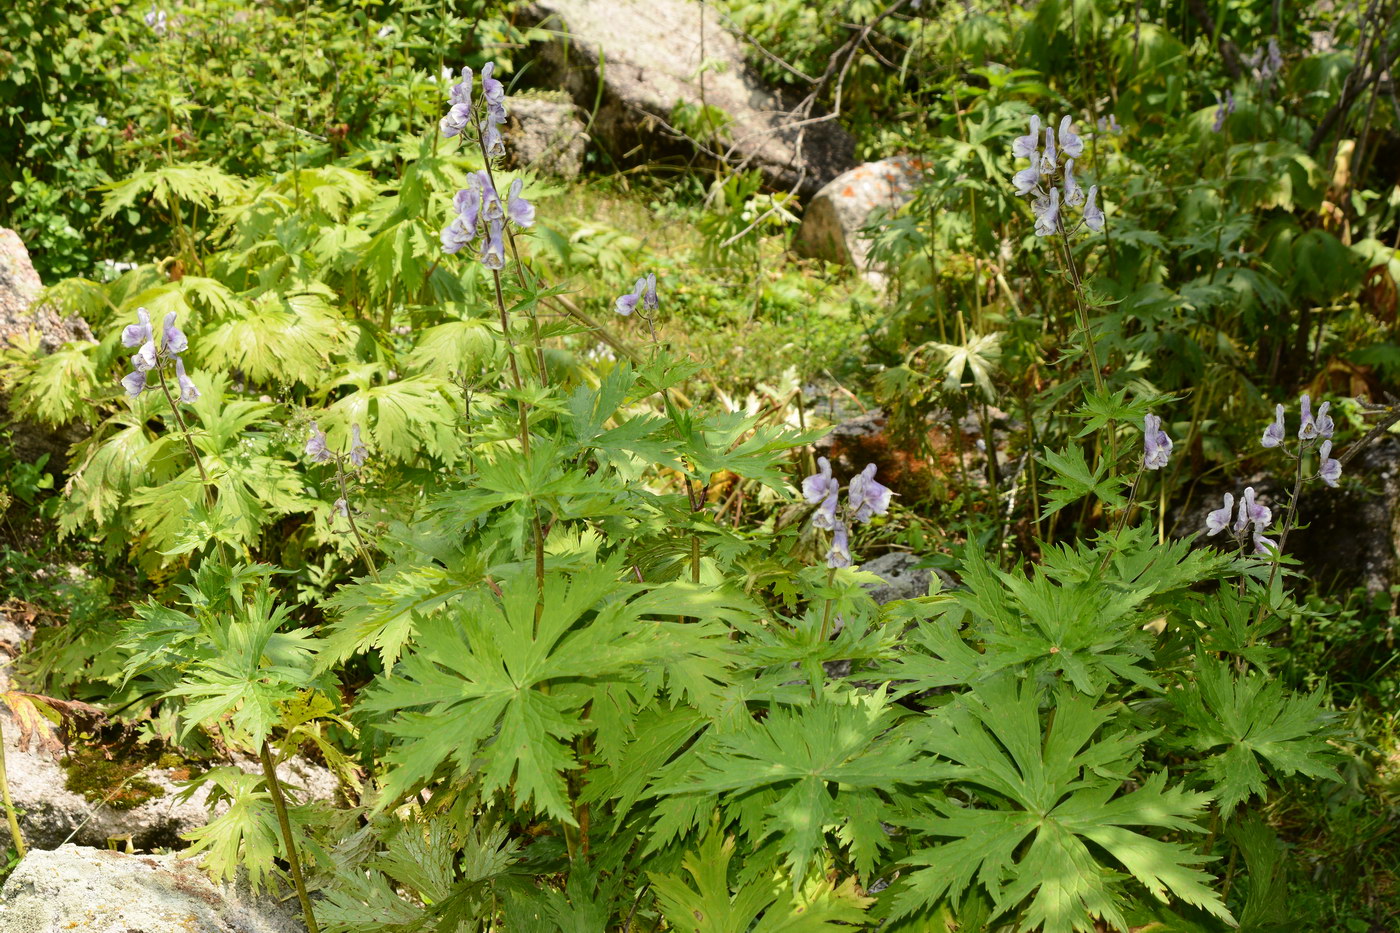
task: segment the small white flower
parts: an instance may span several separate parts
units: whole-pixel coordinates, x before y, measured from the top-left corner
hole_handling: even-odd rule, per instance
[[[104,115],[97,115],[94,121],[97,126],[102,127],[108,126],[109,121]]]
[[[387,24],[378,29],[377,36],[380,38],[385,38],[391,35],[395,32],[395,27],[391,25]]]

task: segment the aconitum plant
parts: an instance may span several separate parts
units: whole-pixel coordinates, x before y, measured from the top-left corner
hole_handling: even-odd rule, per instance
[[[1081,224],[1096,232],[1102,231],[1105,217],[1097,204],[1098,185],[1091,186],[1086,193],[1074,176],[1074,161],[1082,156],[1084,149],[1083,138],[1074,132],[1072,116],[1067,115],[1060,119],[1058,137],[1053,126],[1046,126],[1041,136],[1041,120],[1039,115],[1031,115],[1028,134],[1013,139],[1012,153],[1015,158],[1029,160],[1029,166],[1015,173],[1012,182],[1019,195],[1032,195],[1032,211],[1035,217],[1035,232],[1037,236],[1048,236],[1057,233],[1070,234],[1079,228],[1067,229],[1062,214],[1062,208],[1081,208]],[[1064,158],[1063,172],[1060,166],[1061,154]]]
[[[122,335],[123,346],[138,350],[132,357],[133,371],[122,379],[121,383],[131,398],[137,398],[148,387],[152,372],[164,390],[163,368],[169,364],[173,364],[180,402],[190,405],[200,397],[199,391],[187,374],[181,354],[189,347],[185,334],[176,326],[177,313],[173,311],[167,314],[162,325],[159,350],[147,310],[143,307],[137,310],[138,323],[125,326]]]
[[[887,514],[893,492],[875,479],[877,468],[875,464],[870,464],[849,482],[845,511],[840,510],[840,482],[833,476],[829,459],[821,456],[818,460],[818,472],[804,479],[802,486],[804,498],[818,507],[813,517],[813,527],[832,532],[832,541],[826,557],[827,566],[833,570],[851,566],[853,562],[849,546],[849,524],[866,524],[873,516]]]

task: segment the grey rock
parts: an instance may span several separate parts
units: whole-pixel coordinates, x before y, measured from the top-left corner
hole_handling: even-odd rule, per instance
[[[32,850],[18,865],[0,892],[0,930],[11,933],[164,933],[302,933],[306,927],[287,905],[267,896],[257,896],[238,886],[214,884],[193,861],[170,856],[131,855],[113,851],[66,845],[54,851]]]
[[[1318,482],[1306,484],[1300,498],[1297,521],[1308,525],[1291,532],[1287,549],[1302,560],[1304,573],[1336,591],[1339,587],[1360,586],[1373,596],[1400,582],[1400,440],[1387,436],[1366,448],[1346,466],[1340,486],[1334,490]],[[1286,492],[1273,506],[1276,518],[1286,503]],[[1335,455],[1344,454],[1347,448],[1339,447]]]
[[[860,234],[879,208],[891,213],[911,200],[923,178],[925,165],[923,161],[911,156],[901,156],[862,165],[838,176],[818,191],[807,206],[794,241],[794,248],[799,254],[855,267],[872,284],[883,287],[886,270],[870,261],[871,240]]]
[[[557,37],[545,45],[539,59],[554,86],[565,88],[578,104],[592,111],[602,81],[601,97],[593,125],[593,138],[619,158],[641,145],[651,153],[688,150],[670,124],[676,103],[717,108],[729,117],[725,161],[760,169],[772,185],[810,195],[852,164],[853,139],[832,119],[795,128],[794,103],[764,85],[747,67],[742,41],[727,30],[712,5],[690,0],[535,0],[532,18]]]
[[[582,112],[572,101],[530,97],[511,97],[508,101],[509,117],[504,131],[508,163],[511,168],[536,170],[567,178],[576,178],[581,173],[587,140]]]
[[[867,585],[867,589],[876,603],[881,605],[898,600],[928,596],[931,581],[936,576],[943,588],[954,588],[959,584],[945,571],[927,568],[916,568],[921,558],[905,552],[891,552],[862,563],[859,569],[879,575],[884,580],[883,584]]]

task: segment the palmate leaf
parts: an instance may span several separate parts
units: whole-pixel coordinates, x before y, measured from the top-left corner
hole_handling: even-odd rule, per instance
[[[822,879],[796,896],[766,880],[752,882],[731,893],[728,870],[735,853],[735,840],[713,827],[697,852],[687,853],[682,864],[685,874],[650,874],[660,908],[671,929],[688,933],[817,933],[849,929],[848,924],[860,924],[871,899],[857,895],[852,879],[838,886]]]
[[[191,830],[184,835],[192,844],[186,852],[189,856],[204,851],[206,867],[214,876],[231,881],[245,871],[250,886],[256,890],[264,886],[280,849],[279,828],[272,801],[261,774],[251,774],[231,766],[221,766],[203,773],[182,792],[188,795],[203,784],[215,785],[208,801],[211,807],[222,800],[228,802],[228,808],[204,825]]]
[[[347,338],[345,325],[330,303],[334,296],[327,288],[307,286],[300,292],[284,294],[265,292],[249,298],[242,312],[222,318],[204,332],[196,348],[200,362],[212,370],[238,370],[254,383],[265,386],[299,381],[309,386],[318,386],[327,368],[331,354],[343,349]]]
[[[546,575],[541,617],[536,625],[536,584],[532,573],[517,573],[500,581],[501,598],[482,586],[440,616],[423,622],[417,643],[407,651],[390,679],[386,680],[360,704],[368,711],[397,714],[385,729],[402,740],[387,756],[393,767],[386,778],[385,806],[409,789],[429,781],[439,767],[450,763],[461,773],[479,767],[483,794],[508,788],[519,810],[530,808],[573,824],[563,775],[577,766],[568,741],[586,729],[580,708],[588,699],[586,692],[549,690],[555,681],[600,683],[625,680],[634,667],[657,650],[627,598],[639,588],[619,582],[622,563],[616,559],[569,578],[557,573]]]
[[[339,426],[348,438],[350,424],[361,423],[373,449],[401,461],[411,461],[425,453],[451,464],[460,453],[461,439],[457,427],[461,413],[450,383],[440,378],[425,375],[407,378],[385,385],[366,387],[348,395],[331,405],[324,420],[328,431]]]
[[[769,833],[776,833],[793,877],[803,878],[810,861],[823,844],[828,828],[857,826],[848,837],[853,844],[852,857],[863,871],[869,871],[888,842],[884,834],[859,831],[886,809],[881,796],[935,777],[938,771],[919,761],[920,751],[905,732],[895,727],[900,712],[879,694],[845,703],[824,702],[797,710],[778,708],[743,731],[715,736],[714,744],[699,756],[701,765],[680,782],[659,785],[653,794],[706,794],[733,801],[762,788],[773,788],[781,794],[767,810]]]
[[[1095,738],[1111,714],[1111,708],[1096,709],[1090,699],[1067,693],[1055,695],[1053,724],[1042,731],[1039,692],[1033,684],[1002,677],[984,683],[931,715],[922,734],[926,749],[956,764],[954,780],[975,798],[969,805],[939,800],[937,816],[905,821],[935,844],[914,852],[906,861],[918,867],[893,887],[892,914],[902,916],[960,897],[974,883],[987,891],[999,915],[1020,907],[1028,927],[1058,933],[1094,930],[1097,918],[1124,930],[1122,875],[1101,856],[1106,855],[1161,901],[1173,896],[1232,923],[1221,898],[1207,886],[1210,876],[1195,867],[1209,860],[1182,844],[1159,840],[1130,827],[1199,833],[1196,821],[1209,797],[1166,786],[1165,773],[1152,773],[1131,790],[1123,791],[1138,763],[1138,746],[1150,736],[1115,733]]]
[[[1251,672],[1236,679],[1225,663],[1205,653],[1198,656],[1196,682],[1170,696],[1190,730],[1181,745],[1202,754],[1217,749],[1206,761],[1203,774],[1210,780],[1224,817],[1228,818],[1236,806],[1253,796],[1265,796],[1269,776],[1264,765],[1276,776],[1302,775],[1336,781],[1337,753],[1331,742],[1336,736],[1337,714],[1325,708],[1321,694],[1286,695],[1281,683]]]
[[[149,194],[151,199],[168,209],[177,201],[211,208],[218,202],[236,200],[242,195],[246,187],[243,181],[224,172],[208,162],[182,162],[134,172],[123,179],[98,187],[105,192],[101,218],[110,218],[123,208],[132,207],[141,196]]]
[[[85,342],[66,346],[52,353],[34,358],[21,367],[10,391],[9,407],[14,414],[52,426],[65,424],[94,411],[90,400],[98,381],[92,350],[96,344]]]
[[[1049,471],[1045,481],[1054,488],[1047,491],[1042,519],[1088,496],[1095,496],[1105,508],[1120,509],[1127,504],[1120,490],[1128,481],[1121,477],[1108,477],[1108,462],[1104,459],[1091,471],[1080,444],[1071,444],[1063,451],[1053,451],[1047,448],[1044,456],[1038,459]]]

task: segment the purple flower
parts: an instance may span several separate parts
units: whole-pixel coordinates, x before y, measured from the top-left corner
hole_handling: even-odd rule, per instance
[[[1243,533],[1250,524],[1254,525],[1257,532],[1263,531],[1270,524],[1272,517],[1271,511],[1268,507],[1258,504],[1255,499],[1255,493],[1253,487],[1246,487],[1239,501],[1238,514],[1237,519],[1233,527],[1234,532],[1238,534]]]
[[[1038,151],[1040,136],[1040,118],[1038,114],[1033,114],[1030,118],[1029,131],[1027,135],[1016,137],[1012,143],[1012,151],[1013,157],[1030,159],[1034,162],[1038,160]]]
[[[486,221],[499,220],[504,217],[505,213],[498,194],[487,171],[483,170],[468,175],[468,185],[479,188],[481,194],[482,206],[481,215]]]
[[[483,95],[489,104],[502,104],[505,98],[505,90],[503,84],[493,77],[495,66],[494,62],[488,62],[483,67],[481,74]]]
[[[659,309],[659,303],[656,287],[656,278],[655,273],[648,273],[643,298],[643,306],[645,311],[653,312]]]
[[[163,336],[162,349],[166,354],[175,355],[182,353],[188,348],[188,342],[186,337],[183,333],[175,324],[177,312],[171,311],[166,315],[163,325]]]
[[[147,26],[152,29],[157,36],[164,36],[167,29],[167,15],[163,10],[159,10],[153,5],[148,13],[144,15],[144,20]]]
[[[348,504],[345,498],[338,498],[333,504],[333,510],[345,517],[348,518]]]
[[[1066,165],[1063,186],[1064,193],[1062,203],[1070,207],[1075,207],[1084,203],[1085,199],[1084,191],[1073,175],[1074,159],[1068,159]]]
[[[1340,461],[1330,457],[1332,446],[1332,440],[1324,440],[1320,449],[1321,465],[1318,476],[1329,486],[1335,488],[1338,484],[1342,469]]]
[[[155,343],[153,339],[145,342],[132,359],[133,366],[139,371],[146,372],[155,368],[158,363],[158,356]]]
[[[1276,420],[1267,426],[1261,441],[1262,445],[1267,448],[1273,448],[1281,445],[1285,435],[1285,410],[1283,404],[1276,404]]]
[[[1055,131],[1051,126],[1044,129],[1045,146],[1040,156],[1040,170],[1042,175],[1051,175],[1056,171],[1058,159],[1055,140]]]
[[[200,398],[200,392],[186,372],[182,358],[176,357],[176,372],[177,380],[180,390],[179,401],[186,404],[191,404]]]
[[[525,199],[521,195],[523,181],[517,178],[512,182],[509,193],[506,211],[511,220],[519,227],[524,228],[532,226],[534,222],[535,212],[534,207]]]
[[[486,234],[482,241],[481,254],[481,262],[487,269],[498,270],[503,269],[505,256],[503,239],[504,227],[502,219],[494,218],[488,221]]]
[[[458,191],[454,198],[454,207],[462,222],[463,229],[467,235],[468,241],[475,239],[478,234],[479,222],[482,200],[482,191],[480,187],[470,184],[474,176],[469,181],[469,186]]]
[[[838,522],[833,529],[833,538],[831,546],[826,558],[828,568],[837,569],[851,566],[852,560],[849,548],[848,531],[845,525]]]
[[[1263,556],[1267,556],[1271,550],[1277,550],[1277,543],[1273,540],[1264,536],[1257,527],[1253,535],[1254,553]]]
[[[128,325],[123,329],[122,342],[126,348],[136,348],[153,339],[153,335],[148,312],[145,307],[137,308],[138,324]]]
[[[1115,114],[1109,114],[1107,118],[1103,117],[1098,118],[1097,125],[1100,132],[1111,134],[1120,134],[1122,130],[1121,126],[1117,122]]]
[[[1032,203],[1032,210],[1036,220],[1034,234],[1041,237],[1051,235],[1057,232],[1059,220],[1059,189],[1052,187],[1047,194],[1034,199]]]
[[[1012,181],[1018,195],[1024,196],[1037,188],[1040,182],[1040,173],[1037,161],[1032,158],[1032,164],[1027,168],[1016,172],[1013,176]]]
[[[362,467],[367,460],[368,452],[361,439],[360,426],[356,423],[352,425],[352,442],[349,454],[349,458],[356,467]]]
[[[482,146],[486,158],[491,159],[503,157],[506,152],[502,136],[495,121],[489,119],[481,121],[480,128],[482,135]]]
[[[1331,403],[1329,401],[1321,404],[1315,418],[1314,425],[1318,436],[1322,438],[1332,438],[1335,428],[1335,424],[1333,419],[1329,413]]]
[[[819,471],[805,478],[802,483],[802,492],[807,502],[814,504],[822,502],[831,494],[839,490],[839,484],[832,475],[830,461],[825,457],[817,457],[817,463]]]
[[[848,500],[852,513],[853,520],[858,523],[868,522],[873,515],[883,515],[888,511],[892,494],[891,490],[875,480],[877,466],[872,463],[850,481],[848,493]]]
[[[1234,497],[1232,493],[1226,492],[1223,499],[1223,506],[1208,513],[1206,517],[1207,535],[1212,536],[1229,527],[1234,515]]]
[[[1065,115],[1062,119],[1059,126],[1059,141],[1061,149],[1068,158],[1079,158],[1083,151],[1083,141],[1081,137],[1073,132],[1073,121],[1071,115]]]
[[[131,398],[137,398],[146,387],[146,372],[138,369],[129,374],[122,379],[121,383]]]
[[[1105,220],[1103,213],[1095,203],[1099,186],[1095,185],[1090,187],[1083,210],[1083,220],[1090,229],[1096,232],[1102,232]]]
[[[1143,465],[1145,469],[1156,470],[1167,465],[1174,442],[1161,428],[1161,418],[1152,414],[1146,414],[1144,420],[1144,458]]]
[[[1311,409],[1311,400],[1309,395],[1305,393],[1300,397],[1300,426],[1297,437],[1301,440],[1311,440],[1317,436],[1317,431]]]
[[[469,232],[461,216],[456,216],[442,231],[440,237],[443,251],[449,254],[455,254],[474,240],[474,233]]]
[[[461,81],[450,88],[449,93],[449,100],[454,106],[460,104],[470,107],[473,87],[473,70],[468,66],[464,66],[461,70]]]
[[[327,462],[332,458],[332,454],[327,448],[327,439],[325,433],[318,428],[317,422],[313,421],[310,425],[311,434],[305,446],[305,452],[314,462]]]
[[[471,114],[470,105],[465,103],[456,103],[451,106],[447,113],[440,121],[440,131],[443,136],[450,137],[457,136],[470,124]]]
[[[615,302],[615,309],[619,314],[630,315],[636,308],[639,301],[643,303],[643,309],[647,311],[654,311],[658,309],[659,305],[656,289],[656,279],[654,273],[650,273],[644,278],[639,278],[636,282],[632,293],[619,296]]]
[[[1216,97],[1218,105],[1215,112],[1212,130],[1215,134],[1221,132],[1227,117],[1236,111],[1232,90],[1227,88],[1225,97],[1223,101],[1217,93]]]
[[[826,530],[833,530],[840,524],[837,519],[837,514],[839,502],[839,494],[837,489],[833,488],[822,502],[813,517],[813,525],[818,528]]]

